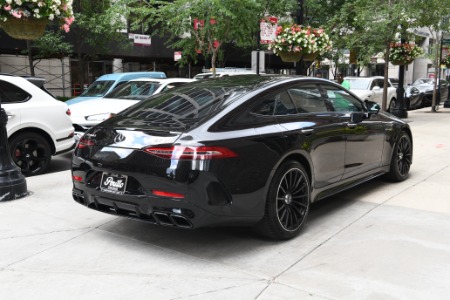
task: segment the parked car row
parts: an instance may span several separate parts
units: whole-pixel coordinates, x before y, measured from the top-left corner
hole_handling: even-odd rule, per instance
[[[9,118],[7,130],[13,159],[25,175],[36,175],[45,172],[53,155],[74,148],[74,125],[79,135],[72,158],[73,199],[94,210],[160,225],[189,229],[211,226],[236,225],[254,226],[261,234],[274,239],[291,239],[300,232],[308,216],[310,204],[378,176],[383,176],[396,182],[407,179],[412,161],[412,134],[408,124],[382,111],[377,103],[378,81],[353,80],[352,84],[371,87],[372,94],[361,100],[339,85],[324,79],[303,77],[246,75],[200,80],[173,78],[138,78],[122,83],[104,96],[68,105],[55,99],[43,88],[42,81],[0,74],[0,98]]]
[[[404,97],[406,109],[415,109],[427,106],[431,106],[435,81],[433,78],[419,78],[414,83],[404,86],[405,93]],[[380,76],[374,76],[370,77],[345,77],[344,79],[350,83],[350,91],[352,92],[363,100],[368,100],[373,101],[381,105],[382,101],[384,82],[384,77]],[[397,95],[398,79],[394,78],[388,78],[387,97],[387,111],[391,112],[397,104]],[[440,87],[440,98],[438,99],[436,104],[442,103],[446,101],[448,97],[448,91],[449,85],[448,81],[442,79],[439,81]]]
[[[45,79],[31,76],[16,76],[9,74],[0,74],[0,102],[7,115],[8,119],[6,128],[11,156],[15,164],[19,167],[25,176],[37,175],[46,172],[51,162],[52,156],[73,150],[77,139],[74,129],[84,128],[77,132],[79,137],[87,128],[104,120],[106,115],[110,116],[153,94],[158,93],[172,87],[192,81],[192,79],[167,79],[163,72],[136,72],[132,73],[110,74],[102,76],[96,81],[80,96],[65,103],[58,100],[44,87]],[[102,98],[106,93],[114,90],[115,94],[109,94],[116,99],[108,99]],[[129,79],[142,78],[129,83]]]
[[[432,78],[419,78],[410,85],[405,87],[406,105],[408,109],[412,109],[419,108],[427,106],[431,106],[432,102],[433,92],[435,89],[435,84],[436,80]],[[445,102],[448,98],[448,94],[449,82],[441,78],[436,84],[438,90],[440,85],[440,97],[437,97],[437,101],[436,105]]]
[[[45,88],[43,79],[34,77],[21,77],[4,74],[0,76],[0,96],[9,118],[7,129],[12,158],[26,176],[41,174],[47,170],[53,155],[69,151],[74,148],[76,142],[92,127],[145,99],[174,87],[190,83],[195,79],[177,78],[167,78],[163,72],[134,72],[128,73],[108,74],[100,77],[80,96],[63,103],[55,99]],[[350,83],[350,91],[357,95],[361,100],[371,101],[381,105],[384,78],[380,76],[373,77],[345,77]],[[411,109],[428,105],[431,101],[433,81],[429,79],[419,79],[405,89],[407,107]],[[396,89],[390,80],[388,84],[388,96],[389,102],[388,111],[392,110],[396,102]],[[448,83],[441,79],[442,89],[441,99],[447,99],[448,89]],[[245,72],[233,72],[230,76],[238,74],[242,76],[247,75],[250,71]],[[204,73],[196,78],[209,78],[209,74]]]

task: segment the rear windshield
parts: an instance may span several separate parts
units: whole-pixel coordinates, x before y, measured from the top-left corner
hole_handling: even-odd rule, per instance
[[[119,114],[127,118],[126,125],[144,125],[152,127],[169,128],[172,130],[184,130],[194,127],[198,124],[203,122],[219,112],[245,91],[236,92],[234,87],[216,87],[184,86],[169,90],[168,92],[156,95],[131,107]]]
[[[154,94],[157,89],[162,85],[158,82],[146,81],[130,81],[116,88],[106,95],[105,94],[105,98],[125,99],[140,100],[146,99],[150,96]]]
[[[108,80],[110,81],[103,80],[101,81],[96,81],[89,86],[88,89],[83,92],[80,96],[85,97],[91,96],[96,97],[101,97],[105,95],[105,94],[110,88],[114,83],[116,81]]]

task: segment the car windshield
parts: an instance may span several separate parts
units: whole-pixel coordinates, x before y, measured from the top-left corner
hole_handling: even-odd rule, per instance
[[[367,78],[345,78],[350,84],[351,89],[355,89],[368,90],[371,80]]]
[[[422,79],[417,79],[414,83],[414,85],[425,84],[429,84],[434,82],[434,79],[426,78],[420,78]]]
[[[132,99],[133,100],[142,100],[147,98],[155,93],[155,91],[162,85],[158,82],[152,81],[131,81],[115,89],[106,95],[105,94],[105,98],[125,99],[126,100]]]
[[[88,96],[100,97],[104,95],[108,91],[115,81],[96,81],[90,85],[87,90],[86,90],[79,96],[84,97],[90,97]]]

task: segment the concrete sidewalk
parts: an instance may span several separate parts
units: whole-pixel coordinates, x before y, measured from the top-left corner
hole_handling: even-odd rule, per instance
[[[301,235],[287,242],[264,241],[245,228],[225,228],[190,231],[165,228],[107,215],[87,209],[72,200],[70,171],[66,170],[26,179],[32,196],[0,204],[0,299],[216,299],[448,299],[450,294],[450,140],[450,109],[442,109],[437,113],[430,113],[430,108],[410,111],[408,119],[414,134],[414,161],[409,179],[397,185],[378,179],[313,205],[310,217]]]

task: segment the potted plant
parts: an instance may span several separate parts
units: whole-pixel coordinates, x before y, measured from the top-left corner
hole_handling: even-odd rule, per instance
[[[7,34],[14,38],[20,39],[31,40],[36,39],[43,35],[45,28],[49,21],[57,19],[61,21],[61,28],[67,32],[69,31],[71,25],[74,20],[72,4],[72,0],[0,0],[0,26]]]
[[[406,65],[411,63],[418,57],[424,55],[424,50],[420,47],[412,43],[392,43],[390,49],[389,58],[390,62],[394,65]]]
[[[310,27],[305,27],[295,24],[278,25],[276,32],[276,37],[273,42],[269,44],[269,50],[272,50],[276,55],[280,56],[283,61],[288,62],[296,62],[300,60],[303,55],[304,60],[314,60],[317,55],[326,53],[328,51],[332,49],[332,43],[328,35],[324,31],[323,29],[313,29]]]

